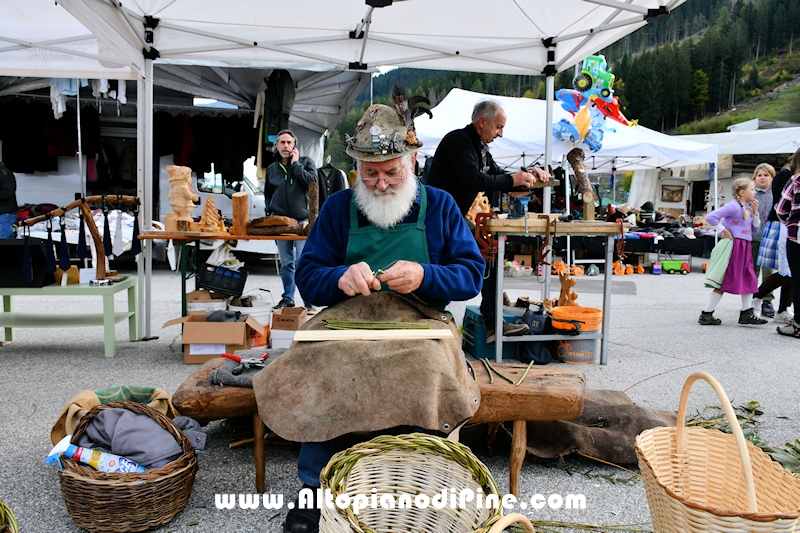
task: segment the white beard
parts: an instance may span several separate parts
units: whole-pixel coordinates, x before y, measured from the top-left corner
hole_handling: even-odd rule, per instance
[[[386,229],[398,224],[408,215],[411,210],[418,191],[417,181],[413,173],[407,171],[405,180],[400,184],[392,186],[381,192],[376,189],[369,191],[361,181],[360,176],[355,187],[355,197],[357,207],[373,225]]]

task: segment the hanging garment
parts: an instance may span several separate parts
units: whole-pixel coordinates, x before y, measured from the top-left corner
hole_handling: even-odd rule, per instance
[[[123,212],[121,210],[117,210],[116,213],[117,217],[112,249],[114,257],[120,257],[124,251],[124,247],[122,225]]]
[[[122,104],[127,104],[126,89],[126,84],[127,80],[121,79],[118,82],[118,88],[116,97],[118,101]]]
[[[261,124],[260,119],[264,111],[265,97],[265,92],[261,90],[257,95],[256,103],[254,109],[254,113],[253,128],[257,128]]]

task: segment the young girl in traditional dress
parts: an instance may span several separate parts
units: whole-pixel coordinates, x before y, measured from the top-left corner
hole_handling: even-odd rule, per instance
[[[767,321],[756,316],[752,305],[753,295],[758,289],[753,264],[751,247],[752,233],[760,228],[761,223],[758,214],[758,202],[755,198],[755,184],[750,178],[742,178],[734,181],[732,189],[734,199],[723,207],[706,214],[706,222],[720,232],[722,239],[733,239],[731,256],[720,288],[713,291],[709,297],[705,310],[701,312],[698,322],[702,325],[719,325],[722,321],[714,317],[713,313],[724,293],[741,294],[742,304],[738,324],[765,324]]]

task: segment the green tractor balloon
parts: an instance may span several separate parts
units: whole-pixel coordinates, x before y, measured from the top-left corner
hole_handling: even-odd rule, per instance
[[[613,93],[613,85],[615,77],[608,69],[605,57],[601,55],[586,57],[583,62],[581,72],[573,78],[573,88],[577,91],[584,93],[585,97],[595,94],[607,100]]]

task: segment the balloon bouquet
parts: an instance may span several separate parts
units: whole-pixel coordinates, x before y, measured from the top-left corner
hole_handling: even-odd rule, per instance
[[[631,122],[621,113],[618,98],[612,94],[615,77],[609,70],[604,56],[588,56],[583,62],[581,72],[573,78],[573,90],[561,89],[555,92],[555,96],[561,103],[563,108],[572,114],[573,120],[562,119],[553,126],[553,136],[558,140],[576,143],[583,141],[592,151],[599,151],[602,146],[606,118],[610,118],[626,126],[633,126],[637,121]]]

